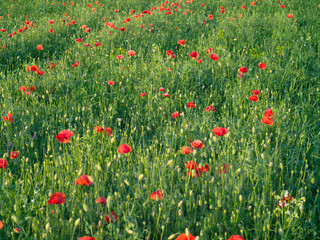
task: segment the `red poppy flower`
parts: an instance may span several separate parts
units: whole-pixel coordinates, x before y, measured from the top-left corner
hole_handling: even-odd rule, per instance
[[[264,63],[259,63],[258,66],[262,69],[266,69],[266,64]]]
[[[166,49],[166,53],[169,57],[169,59],[171,59],[175,58],[175,55],[173,51],[167,50]]]
[[[75,67],[79,66],[79,62],[78,61],[74,61],[76,62],[71,66]]]
[[[94,130],[96,130],[96,133],[103,132],[104,132],[104,128],[100,126],[96,126],[95,128],[94,126]]]
[[[31,92],[35,91],[36,87],[37,86],[32,86],[29,88],[30,92]]]
[[[110,80],[109,82],[108,80],[108,84],[113,86],[114,85],[114,81]]]
[[[199,56],[199,54],[195,51],[191,51],[193,52],[188,54],[192,57],[191,58],[196,60]]]
[[[224,164],[223,167],[221,167],[219,171],[222,176],[223,172],[225,174],[228,172],[226,171],[230,169],[230,164]]]
[[[74,133],[72,131],[68,130],[62,130],[56,137],[57,140],[61,143],[67,143],[71,141],[71,139],[69,139],[70,137],[74,135]]]
[[[100,47],[101,45],[101,43],[100,42],[96,42],[95,45],[96,47]]]
[[[207,112],[211,111],[216,112],[216,111],[212,105],[211,105],[205,108],[206,113]]]
[[[258,90],[254,90],[253,89],[252,94],[257,95],[261,94],[260,93],[260,91]]]
[[[228,131],[228,129],[221,127],[217,127],[211,130],[215,133],[216,136],[221,136],[225,135]]]
[[[190,143],[190,145],[194,148],[202,149],[204,146],[204,145],[201,140],[196,140]]]
[[[191,107],[195,108],[197,107],[193,104],[195,103],[190,102],[187,104],[187,108],[191,108]]]
[[[244,238],[238,235],[233,235],[227,240],[246,240]]]
[[[10,113],[8,113],[6,118],[6,116],[3,116],[4,121],[8,121],[8,120],[12,123],[13,122],[12,118],[12,114]]]
[[[271,117],[271,115],[274,119],[274,113],[273,115],[272,109],[267,109],[264,114],[265,117]]]
[[[44,75],[44,71],[40,70],[36,71],[36,74],[41,75],[41,76]]]
[[[110,127],[106,127],[108,128],[105,128],[105,133],[109,136],[111,136],[113,131]]]
[[[118,54],[117,59],[122,60],[123,59],[123,55],[119,55]]]
[[[11,151],[10,158],[10,159],[14,159],[18,157],[19,155],[19,151],[13,151],[12,153]]]
[[[130,56],[135,56],[136,54],[136,52],[132,50],[129,50],[127,54]]]
[[[3,227],[3,224],[1,220],[0,223],[0,231]]]
[[[287,17],[289,18],[293,18],[293,14],[288,14]]]
[[[55,193],[50,196],[48,201],[46,202],[49,204],[64,204],[65,202],[65,194],[60,192],[56,192],[58,193]]]
[[[43,46],[41,45],[37,45],[37,50],[43,50]]]
[[[208,19],[211,20],[213,19],[213,15],[208,15]]]
[[[282,207],[287,205],[291,203],[290,202],[294,199],[292,196],[289,195],[282,198],[282,205],[280,202],[276,205],[279,207]]]
[[[189,236],[188,236],[184,233],[180,235],[174,240],[195,240],[195,237],[190,233],[189,232]]]
[[[18,228],[14,228],[14,232],[18,234],[19,234],[21,230]]]
[[[166,93],[162,95],[165,97],[169,97],[169,95],[170,94]]]
[[[158,190],[157,191],[150,194],[150,198],[153,200],[157,201],[163,198],[163,194],[162,191]]]
[[[217,61],[218,61],[219,57],[215,54],[211,54],[210,57],[212,60]]]
[[[187,146],[183,146],[180,151],[180,153],[186,155],[187,153],[187,155],[192,153],[193,151],[193,149]]]
[[[146,96],[148,94],[144,92],[145,93],[140,93],[140,97],[142,98]]]
[[[125,31],[125,28],[124,27],[120,27],[121,32],[122,31]]]
[[[223,13],[226,11],[223,9],[221,9],[220,12]]]
[[[95,240],[97,239],[93,237],[83,236],[85,237],[82,237],[78,240]]]
[[[281,8],[285,8],[285,5],[280,5]]]
[[[100,197],[96,199],[96,203],[105,204],[107,203],[106,198],[102,197]]]
[[[179,112],[174,112],[172,115],[173,120],[174,119],[178,117],[179,117]]]
[[[203,61],[203,59],[199,59],[198,62],[198,63],[202,63]]]
[[[126,144],[121,144],[118,148],[118,152],[121,154],[125,154],[131,152],[132,150],[131,146],[130,146]]]
[[[203,172],[206,172],[210,170],[210,168],[208,164],[205,164],[205,166],[201,168],[202,173]]]
[[[165,91],[165,88],[161,87],[158,89],[161,91]]]
[[[53,20],[49,20],[48,23],[52,25],[53,23],[54,25],[54,21]]]
[[[19,89],[19,91],[26,92],[26,90],[27,90],[25,86],[21,86]]]
[[[258,96],[254,95],[253,95],[249,97],[249,100],[256,102],[259,100]]]
[[[273,121],[271,117],[268,117],[267,116],[263,117],[263,119],[261,121],[261,122],[266,124],[270,126],[274,125],[273,124]]]
[[[113,211],[112,211],[110,215],[107,213],[105,218],[107,223],[109,224],[115,222],[113,221],[118,221],[118,217],[115,215]]]
[[[0,159],[0,168],[3,168],[5,171],[5,169],[7,165],[7,161],[4,159]]]
[[[94,179],[90,176],[86,175],[81,175],[78,180],[77,178],[75,181],[76,185],[89,186],[95,184],[89,179]]]
[[[244,67],[240,67],[238,71],[240,74],[248,72],[248,68]]]
[[[35,72],[39,70],[39,67],[35,65],[32,65],[30,68],[31,71]]]
[[[176,43],[179,44],[182,46],[186,45],[185,44],[185,40],[180,40]]]
[[[214,51],[214,49],[208,48],[206,53],[208,54]]]

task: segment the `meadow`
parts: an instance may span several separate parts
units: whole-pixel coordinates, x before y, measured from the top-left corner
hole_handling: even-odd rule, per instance
[[[143,0],[77,0],[73,2],[60,0],[0,0],[0,239],[126,240],[155,239],[202,240],[320,239],[320,102],[319,60],[320,46],[320,2],[316,0],[183,0],[169,1]]]

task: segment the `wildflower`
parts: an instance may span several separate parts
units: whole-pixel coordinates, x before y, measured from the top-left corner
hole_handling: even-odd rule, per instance
[[[12,114],[10,113],[8,113],[7,116],[3,116],[3,120],[5,121],[9,121],[8,120],[12,123],[13,122],[12,118]]]
[[[14,159],[18,157],[19,155],[19,151],[13,151],[12,153],[11,151],[10,158],[10,159]]]
[[[150,194],[150,198],[153,200],[157,201],[163,198],[163,194],[162,191],[158,190],[157,191]]]
[[[131,146],[130,146],[126,144],[121,144],[118,148],[118,152],[121,154],[123,154],[131,152],[132,150]]]
[[[75,181],[76,185],[89,186],[94,184],[93,181],[93,177],[86,175],[81,175],[78,180],[77,178]]]
[[[0,159],[0,168],[4,169],[4,171],[7,165],[7,161],[4,159]]]
[[[56,192],[58,193],[55,193],[50,196],[48,201],[46,202],[49,204],[64,204],[65,202],[65,194],[60,192]]]
[[[228,129],[221,127],[217,127],[211,130],[215,133],[216,136],[221,136],[225,135],[228,131]]]
[[[196,140],[190,143],[190,145],[194,148],[202,149],[204,146],[204,145],[201,140]]]
[[[118,221],[118,217],[114,214],[114,212],[113,210],[109,216],[108,212],[105,217],[107,223],[109,224],[115,222],[113,221]]]
[[[62,130],[56,137],[57,140],[61,143],[67,143],[71,141],[71,139],[69,139],[70,137],[74,135],[74,133],[72,131],[68,130]]]

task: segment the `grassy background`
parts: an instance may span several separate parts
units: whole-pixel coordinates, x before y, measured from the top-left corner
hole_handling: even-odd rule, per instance
[[[99,6],[93,1],[75,1],[64,6],[62,1],[10,1],[1,0],[0,26],[8,31],[0,34],[0,66],[0,112],[2,117],[11,111],[14,123],[0,120],[0,152],[8,162],[7,170],[0,169],[0,219],[5,225],[0,231],[0,239],[77,239],[86,235],[102,239],[166,239],[172,234],[182,232],[188,227],[190,232],[201,239],[227,239],[235,233],[247,239],[319,239],[319,186],[320,182],[319,143],[320,94],[319,89],[319,25],[320,9],[315,1],[282,1],[286,8],[280,8],[279,1],[263,0],[252,6],[250,1],[222,1],[204,0],[191,3],[181,2],[177,12],[167,15],[157,9],[136,20],[130,12],[132,8],[138,14],[162,3],[153,0],[99,1],[104,6]],[[290,216],[284,209],[278,211],[276,195],[281,196],[286,189],[296,199],[307,198],[302,212],[295,204],[290,205]],[[211,170],[197,178],[188,178],[185,162],[190,160],[209,165]],[[181,147],[196,139],[201,139],[206,147],[189,156],[180,154]],[[48,197],[55,192],[63,192],[67,196],[65,205],[47,205]],[[74,131],[71,143],[61,144],[54,138],[63,128]],[[95,178],[94,186],[75,186],[74,180],[84,173]],[[269,126],[261,123],[264,111],[271,107],[275,115],[274,126]],[[8,34],[22,28],[26,19],[37,25],[10,38]],[[133,152],[120,156],[116,150],[122,142],[132,146]],[[216,138],[211,130],[215,127],[229,127],[228,135]],[[97,125],[114,129],[112,136],[95,133],[93,129]],[[111,224],[104,223],[104,216],[112,211],[119,217],[119,221]],[[164,198],[157,202],[151,200],[148,195],[157,190],[163,191]],[[28,96],[18,90],[20,86],[34,86],[37,90]],[[25,69],[35,64],[46,73],[42,77]],[[258,102],[252,102],[247,99],[255,88],[261,91]],[[98,196],[110,197],[109,204],[101,206],[94,202]],[[206,53],[209,47],[221,58],[215,63]],[[199,64],[188,55],[196,50],[204,61]],[[221,176],[219,169],[225,164],[232,165],[226,175]],[[118,27],[125,27],[126,31],[106,27],[105,21],[112,22]],[[250,70],[239,79],[238,70],[242,65]],[[20,151],[18,159],[9,160],[9,155],[13,150]],[[158,87],[164,87],[171,97],[164,98]],[[167,59],[166,50],[171,50],[177,56],[173,59]],[[216,113],[203,111],[210,104],[214,105]],[[172,114],[175,110],[185,114],[172,120]],[[138,55],[129,58],[127,50],[134,50]],[[268,69],[258,69],[259,62],[265,62]],[[193,102],[197,108],[186,109],[187,102]],[[184,48],[176,43],[180,39],[187,40]],[[89,33],[83,32],[82,24],[91,28]],[[125,55],[122,62],[115,58],[119,54]],[[75,20],[77,25],[65,26],[71,20]],[[75,61],[81,62],[77,68],[71,67]],[[37,51],[37,44],[43,45],[44,50]],[[147,97],[140,98],[140,92],[147,92]],[[20,234],[13,233],[13,228],[20,228]],[[108,80],[114,80],[115,86],[108,85]],[[83,38],[83,43],[76,43],[76,38]],[[101,42],[102,47],[95,47],[94,42]],[[226,11],[222,15],[219,8],[223,6]],[[57,66],[51,71],[49,62]],[[75,220],[81,218],[80,224],[75,226]],[[94,48],[83,47],[87,42]],[[289,13],[294,15],[292,19],[286,18]],[[298,213],[298,218],[292,217],[293,212]],[[208,21],[209,13],[215,17]],[[132,21],[123,23],[129,16]],[[51,26],[47,20],[55,20]],[[50,27],[55,33],[47,32]],[[143,180],[137,179],[143,173]],[[167,164],[172,159],[174,164]]]

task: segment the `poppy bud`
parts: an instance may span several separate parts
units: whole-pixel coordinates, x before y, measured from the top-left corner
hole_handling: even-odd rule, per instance
[[[83,206],[84,211],[87,212],[88,211],[88,207],[86,203],[84,203]]]
[[[189,239],[189,233],[190,235],[188,228],[186,228],[185,231],[185,233],[188,239]]]
[[[239,201],[242,202],[242,195],[239,195]]]
[[[168,239],[169,240],[173,239],[174,237],[175,239],[176,234],[173,234],[169,236]]]
[[[46,231],[49,231],[50,229],[50,223],[47,223],[45,227]]]
[[[100,165],[97,165],[97,170],[102,172],[103,171]]]
[[[125,183],[128,187],[130,185],[128,181],[126,180],[124,180]]]
[[[77,227],[80,223],[80,218],[78,218],[75,222],[75,227]]]
[[[180,217],[182,215],[182,211],[183,210],[179,209],[178,214]]]
[[[272,168],[273,164],[271,161],[269,164],[269,168]]]
[[[13,217],[11,217],[14,222],[17,223],[18,221],[18,217],[14,215],[11,216]]]
[[[241,173],[241,168],[240,168],[236,170],[236,175],[239,175],[240,171]]]
[[[143,179],[144,175],[142,174],[140,174],[138,178],[139,182],[140,181]]]
[[[183,203],[182,199],[178,204],[178,208],[180,208]]]

